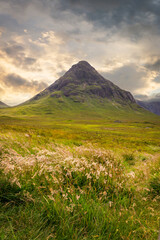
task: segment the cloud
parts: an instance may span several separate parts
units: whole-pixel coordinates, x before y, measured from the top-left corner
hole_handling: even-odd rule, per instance
[[[155,71],[160,72],[160,59],[157,59],[155,62],[149,63],[145,65],[146,67],[153,71]]]
[[[138,89],[144,88],[148,86],[148,82],[144,80],[147,78],[147,74],[149,74],[143,68],[139,68],[139,67],[133,64],[127,64],[129,65],[125,65],[110,72],[106,73],[101,73],[108,79],[109,79],[122,88],[130,91],[133,92]]]
[[[11,45],[13,46],[8,46],[3,49],[3,50],[7,55],[11,57],[15,57],[15,55],[20,55],[18,54],[24,51],[24,47],[23,47],[20,45]]]
[[[160,84],[160,74],[158,74],[153,80],[153,82]]]
[[[40,32],[38,38],[32,38],[32,34],[27,33],[28,36],[16,34],[10,36],[9,41],[1,40],[0,53],[0,84],[5,88],[4,99],[6,103],[13,105],[14,103],[18,104],[17,100],[12,101],[10,96],[16,97],[14,93],[21,93],[17,99],[21,102],[25,101],[30,98],[35,94],[45,88],[59,78],[62,71],[66,71],[76,60],[74,61],[75,58],[64,48],[64,42],[62,37],[57,35],[52,31]]]
[[[129,90],[133,93],[141,93],[146,94],[158,87],[160,82],[158,74],[159,68],[160,51],[159,46],[160,31],[159,27],[160,17],[160,0],[98,0],[27,0],[0,0],[0,39],[1,43],[0,50],[0,66],[4,69],[1,79],[5,84],[6,89],[14,89],[14,92],[24,91],[31,92],[31,85],[34,85],[33,89],[38,89],[38,83],[33,84],[34,78],[39,82],[51,84],[74,63],[84,59],[88,61],[107,78],[111,80],[122,88]],[[11,80],[7,79],[8,82],[6,86],[6,76],[11,76],[16,78],[14,85],[17,81],[17,87],[11,85]]]
[[[149,100],[149,96],[148,95],[140,94],[135,94],[134,97],[136,100],[146,101]]]
[[[41,91],[42,90],[48,86],[49,85],[44,82],[39,82],[35,80],[28,81],[24,78],[18,75],[14,74],[10,74],[6,76],[5,77],[3,83],[8,87],[21,91],[27,90],[27,91],[29,90],[33,92]]]
[[[160,99],[160,93],[158,93],[154,96],[159,99]]]
[[[4,94],[5,92],[3,88],[1,86],[0,88],[0,96]]]
[[[122,23],[132,24],[137,23],[143,24],[146,22],[149,26],[151,22],[152,23],[158,24],[160,17],[160,2],[155,0],[106,0],[75,0],[30,0],[26,1],[22,0],[0,0],[1,4],[6,5],[11,8],[12,8],[12,12],[17,11],[17,9],[23,9],[23,14],[25,14],[25,10],[29,9],[29,10],[34,8],[39,11],[47,14],[54,18],[58,19],[58,15],[60,18],[67,13],[66,12],[75,14],[76,15],[81,15],[90,21],[106,27],[118,26]],[[19,17],[19,13],[20,15],[19,10],[18,15]]]
[[[6,6],[11,8],[15,10],[16,9],[17,11],[17,9],[21,10],[19,9],[23,10],[21,9],[25,10],[28,6],[34,2],[34,0],[26,0],[28,1],[22,0],[5,0],[7,1],[3,0],[0,0],[0,3],[2,7]]]
[[[20,45],[19,45],[15,42],[10,42],[12,43],[7,43],[5,47],[1,49],[3,53],[5,53],[7,57],[11,60],[13,64],[19,67],[27,69],[26,68],[32,67],[32,65],[36,63],[37,59],[33,57],[28,56],[28,55],[24,46]]]
[[[126,30],[125,34],[132,38],[134,37],[135,39],[139,36],[136,35],[141,35],[145,32],[150,32],[153,28],[153,24],[159,32],[160,8],[160,2],[152,0],[106,0],[80,0],[76,1],[72,0],[62,0],[60,1],[63,11],[67,10],[77,14],[85,16],[87,20],[93,22],[96,27],[111,28],[117,29],[122,28],[126,25]],[[125,33],[121,32],[122,36]]]
[[[134,95],[134,98],[141,101],[155,102],[159,102],[160,100],[160,93],[156,93],[158,94],[145,95],[141,94]]]

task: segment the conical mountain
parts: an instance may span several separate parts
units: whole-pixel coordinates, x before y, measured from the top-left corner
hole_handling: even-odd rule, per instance
[[[35,117],[39,119],[43,118],[45,121],[51,119],[69,120],[70,121],[79,119],[80,120],[85,120],[89,121],[96,120],[126,120],[124,121],[133,120],[145,120],[150,119],[155,116],[142,108],[138,105],[130,92],[121,89],[110,81],[101,76],[87,61],[81,61],[74,65],[61,77],[51,85],[47,88],[26,102],[10,110],[10,114],[18,116],[27,117]],[[6,110],[4,114],[8,114]]]
[[[69,97],[76,101],[84,102],[86,99],[86,97],[103,98],[107,98],[107,99],[116,101],[124,104],[131,103],[135,103],[135,101],[132,95],[128,92],[121,89],[110,81],[101,76],[88,62],[84,61],[80,61],[79,63],[74,65],[59,79],[51,85],[46,89],[31,99],[35,100],[52,93],[53,95],[51,96],[58,96],[56,97],[63,95],[67,97]]]

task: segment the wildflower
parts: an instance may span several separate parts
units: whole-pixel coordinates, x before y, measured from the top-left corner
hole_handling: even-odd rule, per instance
[[[90,174],[88,173],[86,173],[87,179],[91,179],[92,178]]]
[[[106,196],[107,194],[106,190],[105,192],[104,190],[103,195]]]
[[[68,196],[67,192],[66,194],[62,194],[63,197],[66,201],[68,197]]]
[[[128,176],[133,177],[131,178],[135,178],[135,174],[132,170],[129,174],[128,172]]]
[[[109,206],[112,207],[113,202],[111,201],[109,201]]]
[[[26,137],[30,137],[30,135],[26,133],[25,135]]]
[[[24,190],[23,194],[25,198],[29,201],[33,201],[34,203],[34,199],[33,199],[31,194],[28,192]]]
[[[48,195],[48,198],[53,201],[55,201],[54,197],[52,195]]]
[[[19,188],[21,188],[21,185],[17,179],[16,184]]]
[[[80,196],[78,195],[76,195],[76,199],[79,200]]]
[[[51,188],[49,188],[50,191],[52,195],[56,192]]]
[[[66,210],[69,212],[73,211],[72,210],[70,207],[66,206]]]

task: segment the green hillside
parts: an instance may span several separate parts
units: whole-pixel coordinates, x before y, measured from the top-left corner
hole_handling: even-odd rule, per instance
[[[62,95],[62,96],[58,98],[50,96],[47,96],[27,104],[12,108],[9,108],[1,110],[0,113],[2,115],[14,117],[27,118],[31,117],[40,118],[44,118],[49,120],[53,119],[72,120],[80,119],[78,120],[117,120],[130,121],[143,120],[141,121],[158,120],[159,117],[143,109],[137,105],[133,103],[134,104],[125,104],[123,105],[115,101],[111,101],[107,99],[101,99],[99,98],[95,99],[91,97],[86,97],[86,101],[82,103],[80,102],[76,102],[72,99]]]

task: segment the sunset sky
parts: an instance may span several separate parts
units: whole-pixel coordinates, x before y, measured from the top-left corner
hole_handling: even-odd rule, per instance
[[[102,74],[106,78],[110,80],[123,89],[128,90],[139,99],[147,99],[148,96],[160,93],[160,0],[0,0],[0,100],[10,105],[15,105],[25,101],[55,81],[69,69],[74,64],[81,60],[86,60]]]

